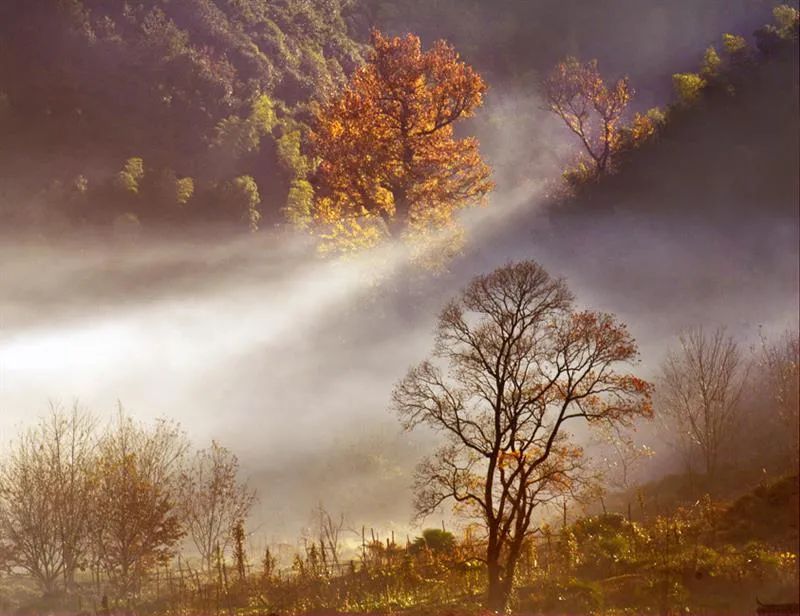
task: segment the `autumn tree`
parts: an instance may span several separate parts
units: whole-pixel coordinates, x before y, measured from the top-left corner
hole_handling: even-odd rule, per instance
[[[677,437],[688,463],[699,453],[705,473],[712,475],[717,471],[723,449],[734,435],[738,425],[740,407],[739,403],[747,375],[747,368],[735,341],[720,328],[709,335],[701,328],[694,328],[679,337],[678,347],[671,350],[662,364],[658,388],[658,401],[659,411],[667,422],[669,431]]]
[[[92,493],[91,470],[94,462],[95,434],[95,419],[76,405],[68,412],[53,403],[48,415],[21,435],[12,447],[11,453],[0,468],[0,527],[4,536],[10,543],[13,564],[27,571],[36,579],[43,591],[50,593],[57,589],[59,578],[63,578],[63,589],[68,591],[73,587],[75,573],[84,563],[87,550],[88,516]]]
[[[94,562],[110,580],[119,596],[127,603],[134,598],[147,574],[172,556],[177,544],[184,534],[178,507],[177,483],[181,462],[187,447],[184,436],[174,424],[161,420],[152,428],[138,424],[120,411],[116,422],[100,441],[95,472],[95,485],[90,526]]]
[[[623,117],[634,93],[627,77],[622,78],[611,84],[607,84],[600,74],[597,59],[583,64],[573,57],[568,57],[556,65],[544,83],[543,92],[547,108],[561,118],[566,125],[579,139],[585,152],[591,159],[595,175],[605,172],[612,163],[620,142],[620,130]]]
[[[239,463],[235,454],[213,441],[208,449],[198,451],[181,480],[181,500],[182,514],[189,537],[199,553],[206,573],[213,571],[215,553],[218,548],[224,554],[231,545],[236,525],[247,518],[255,501],[255,493],[246,483],[239,480]]]
[[[416,508],[420,515],[430,514],[446,502],[454,502],[459,512],[477,518],[485,529],[489,607],[503,612],[511,592],[516,566],[531,527],[532,517],[537,507],[570,491],[583,474],[582,452],[565,429],[580,420],[596,425],[626,425],[636,417],[651,415],[651,385],[619,368],[636,360],[638,348],[624,326],[611,315],[575,310],[573,298],[564,281],[553,278],[537,263],[529,261],[505,266],[490,274],[475,278],[440,314],[433,357],[412,368],[392,393],[394,405],[408,430],[422,424],[446,435],[446,442],[418,467]]]
[[[388,38],[373,30],[368,61],[356,71],[344,89],[318,107],[310,139],[313,155],[320,161],[315,178],[316,194],[311,213],[314,225],[324,237],[334,240],[340,247],[353,248],[375,243],[385,235],[420,234],[452,226],[454,213],[465,206],[480,202],[491,189],[490,170],[481,158],[476,138],[456,139],[453,127],[458,121],[471,116],[481,104],[486,87],[480,76],[444,41],[437,41],[430,50],[423,51],[418,36]]]

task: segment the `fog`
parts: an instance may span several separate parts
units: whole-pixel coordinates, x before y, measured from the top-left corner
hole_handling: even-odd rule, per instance
[[[516,118],[515,123],[485,123],[478,128],[483,150],[495,168],[498,188],[486,208],[466,213],[467,247],[445,273],[420,272],[409,265],[408,251],[397,244],[344,260],[322,260],[305,240],[281,231],[225,240],[202,231],[182,237],[101,239],[89,236],[55,239],[4,240],[0,252],[0,438],[4,443],[46,409],[48,400],[77,401],[101,416],[110,417],[119,401],[135,417],[147,419],[163,416],[177,419],[198,447],[214,439],[234,450],[260,496],[251,527],[269,541],[293,541],[317,501],[346,514],[352,525],[404,531],[412,518],[410,486],[415,463],[434,445],[431,434],[403,434],[388,408],[392,385],[431,350],[436,313],[472,277],[515,259],[537,259],[555,276],[564,276],[581,306],[617,313],[640,343],[643,376],[652,375],[667,346],[681,329],[697,324],[727,326],[745,345],[754,342],[761,326],[769,333],[796,324],[798,308],[798,235],[796,214],[738,217],[761,206],[747,199],[727,204],[727,215],[689,218],[666,211],[646,215],[599,213],[562,220],[542,204],[574,146],[562,128],[523,93],[494,91],[490,116]],[[698,57],[707,42],[696,40]]]

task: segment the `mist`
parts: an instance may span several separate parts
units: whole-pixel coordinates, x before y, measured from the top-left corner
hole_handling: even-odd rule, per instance
[[[563,128],[526,92],[499,85],[491,89],[486,120],[473,124],[499,186],[484,209],[466,212],[467,246],[442,274],[415,270],[406,249],[396,244],[342,260],[322,260],[308,241],[280,230],[252,237],[226,238],[202,230],[176,241],[174,237],[102,238],[88,235],[61,239],[3,239],[0,256],[0,440],[6,444],[18,430],[46,411],[48,400],[80,403],[102,417],[111,417],[119,401],[133,416],[147,420],[163,416],[177,419],[198,447],[216,439],[239,455],[245,475],[260,494],[251,522],[255,532],[270,541],[295,541],[312,507],[321,501],[330,511],[344,512],[352,524],[404,532],[411,526],[413,467],[436,442],[430,433],[404,434],[388,407],[393,384],[431,351],[437,312],[473,277],[513,260],[534,259],[555,276],[563,276],[577,296],[577,306],[612,312],[628,324],[642,351],[641,376],[652,376],[667,347],[681,330],[694,325],[725,326],[745,345],[754,343],[761,329],[770,333],[798,325],[798,233],[795,204],[769,209],[747,197],[725,203],[725,211],[690,216],[639,202],[643,213],[582,210],[565,215],[550,208],[550,189],[576,147]],[[653,52],[652,36],[636,36],[618,46],[601,30],[595,40],[580,41],[580,48],[607,59],[612,71],[660,76],[672,58]],[[753,14],[733,10],[728,23],[714,21],[690,31],[675,53],[700,57],[711,32],[763,22],[761,4]],[[664,96],[662,86],[645,83],[641,105]],[[514,116],[515,123],[490,121]]]

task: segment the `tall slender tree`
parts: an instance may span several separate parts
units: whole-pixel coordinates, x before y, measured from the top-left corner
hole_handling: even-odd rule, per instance
[[[182,513],[188,534],[201,557],[204,570],[209,574],[213,572],[213,560],[217,547],[225,553],[233,541],[233,532],[237,524],[246,520],[255,501],[255,492],[238,478],[239,464],[236,456],[215,441],[208,449],[198,451],[181,480],[181,499]]]
[[[736,342],[719,327],[709,335],[700,327],[689,330],[680,336],[677,348],[671,350],[662,365],[658,391],[659,409],[668,423],[668,430],[679,437],[679,442],[689,465],[699,453],[705,473],[712,475],[718,470],[722,452],[737,428],[741,409],[739,404],[747,373],[747,369]]]

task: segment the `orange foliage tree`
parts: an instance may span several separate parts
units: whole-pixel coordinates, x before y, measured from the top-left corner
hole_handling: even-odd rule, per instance
[[[423,51],[418,36],[388,38],[373,30],[369,59],[353,76],[342,92],[318,107],[310,139],[312,150],[319,163],[315,178],[316,195],[311,212],[312,224],[323,236],[336,241],[340,248],[356,248],[375,243],[387,235],[423,233],[451,227],[455,210],[481,201],[492,188],[489,168],[480,157],[476,138],[455,139],[453,128],[457,121],[472,115],[481,104],[486,87],[480,76],[460,59],[455,50],[444,41],[437,41],[429,51]]]
[[[104,435],[98,446],[89,527],[93,566],[103,572],[124,605],[129,605],[138,594],[148,574],[171,559],[185,533],[177,504],[178,494],[178,473],[188,444],[176,424],[161,421],[151,430],[137,424],[120,410],[116,425]]]
[[[651,385],[619,368],[636,360],[637,346],[625,327],[610,315],[573,310],[573,298],[563,281],[551,278],[538,264],[529,261],[503,267],[490,274],[475,278],[458,299],[449,304],[440,315],[434,356],[411,369],[393,392],[394,405],[408,429],[423,424],[447,436],[441,448],[418,467],[416,511],[423,516],[436,511],[445,502],[455,502],[458,511],[476,519],[486,531],[486,558],[488,577],[488,606],[503,613],[512,587],[516,565],[530,532],[534,511],[541,505],[572,491],[587,479],[581,448],[571,441],[564,427],[582,419],[596,426],[625,426],[636,417],[651,415]]]
[[[597,59],[583,64],[571,56],[556,65],[544,83],[544,95],[548,109],[555,113],[580,140],[593,165],[593,173],[597,175],[607,170],[621,144],[621,121],[634,92],[626,76],[610,86],[600,76]]]

